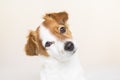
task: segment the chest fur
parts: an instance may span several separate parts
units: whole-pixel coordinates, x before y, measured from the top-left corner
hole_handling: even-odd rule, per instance
[[[41,71],[41,75],[42,79],[40,80],[83,80],[82,77],[82,70],[80,65],[78,64],[80,64],[79,61],[78,61],[72,60],[74,61],[70,61],[62,63],[50,61],[45,64],[43,69]]]

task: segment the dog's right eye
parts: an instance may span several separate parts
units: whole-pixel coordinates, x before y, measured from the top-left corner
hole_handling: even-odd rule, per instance
[[[49,47],[54,43],[49,41],[48,41],[45,43],[45,47]]]

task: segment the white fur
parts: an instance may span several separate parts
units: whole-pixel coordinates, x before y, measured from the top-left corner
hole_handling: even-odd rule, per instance
[[[76,45],[72,39],[68,39],[61,41],[52,34],[48,29],[43,26],[40,26],[40,37],[42,40],[42,44],[45,48],[45,43],[48,41],[54,42],[54,44],[53,44],[49,47],[46,48],[46,50],[50,56],[49,57],[41,56],[40,55],[41,67],[40,76],[40,80],[84,80],[83,75],[83,74],[78,57],[78,55],[77,54],[73,54],[73,51],[69,52],[70,51],[65,51],[64,48],[64,43],[67,41],[72,41],[74,43],[75,47],[74,52],[76,49]]]

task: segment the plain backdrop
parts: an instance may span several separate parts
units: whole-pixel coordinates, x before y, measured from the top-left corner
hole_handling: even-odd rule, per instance
[[[26,56],[24,50],[24,46],[26,42],[26,37],[29,32],[29,30],[35,30],[36,28],[40,23],[44,14],[46,13],[53,12],[65,11],[68,12],[69,16],[69,24],[70,28],[73,33],[74,37],[78,43],[79,49],[76,53],[80,55],[81,64],[86,71],[93,71],[98,69],[98,71],[105,70],[110,74],[109,70],[113,69],[114,70],[115,68],[118,73],[110,71],[112,72],[110,73],[116,73],[113,79],[114,80],[120,80],[120,78],[118,79],[120,75],[120,22],[120,0],[63,0],[11,0],[0,0],[0,80],[10,80],[8,79],[15,80],[39,80],[39,57],[30,57]],[[106,80],[109,78],[101,78],[101,80]],[[106,77],[102,75],[101,75],[100,77]],[[97,72],[93,73],[95,74],[99,73]],[[95,78],[94,78],[90,80],[94,80]],[[106,76],[109,77],[110,75]],[[95,77],[97,78],[98,76]]]

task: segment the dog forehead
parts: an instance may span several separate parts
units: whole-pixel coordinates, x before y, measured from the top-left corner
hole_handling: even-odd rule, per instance
[[[48,29],[42,25],[41,27],[40,25],[40,34],[39,32],[41,40],[44,41],[56,41],[56,37],[51,33],[49,29]]]

